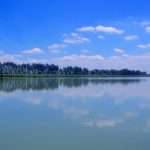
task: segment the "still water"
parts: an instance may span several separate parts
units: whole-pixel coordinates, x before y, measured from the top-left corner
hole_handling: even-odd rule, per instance
[[[150,150],[150,78],[52,78],[1,78],[0,81],[0,150]]]

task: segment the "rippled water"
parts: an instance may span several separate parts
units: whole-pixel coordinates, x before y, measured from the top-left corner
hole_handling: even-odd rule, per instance
[[[0,81],[0,150],[149,150],[150,148],[150,78],[52,78],[1,78]]]

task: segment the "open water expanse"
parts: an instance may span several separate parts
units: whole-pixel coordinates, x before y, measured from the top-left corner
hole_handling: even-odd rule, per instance
[[[127,77],[129,78],[1,78],[0,81],[0,150],[150,150],[150,78],[133,78]]]

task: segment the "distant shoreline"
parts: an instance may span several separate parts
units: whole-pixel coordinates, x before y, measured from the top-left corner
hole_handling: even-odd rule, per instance
[[[97,69],[89,70],[88,68],[84,68],[76,66],[73,67],[71,66],[64,67],[62,68],[57,65],[53,64],[43,64],[39,63],[27,64],[16,64],[12,62],[6,62],[1,64],[0,65],[0,73],[1,77],[134,77],[138,76],[139,77],[143,77],[148,76],[147,72],[145,72],[138,70],[120,69],[122,70],[106,69]]]

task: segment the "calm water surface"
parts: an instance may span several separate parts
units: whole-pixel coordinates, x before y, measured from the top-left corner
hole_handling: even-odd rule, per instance
[[[0,150],[150,150],[150,78],[67,78],[56,78],[52,79],[48,78],[1,78],[0,81]]]

